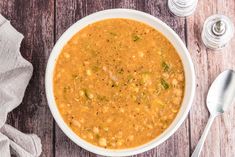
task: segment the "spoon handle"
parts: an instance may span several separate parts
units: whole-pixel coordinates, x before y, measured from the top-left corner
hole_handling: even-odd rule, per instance
[[[191,156],[192,157],[199,157],[204,143],[207,135],[209,131],[214,119],[216,116],[214,115],[210,115],[210,116],[204,131],[194,151]]]

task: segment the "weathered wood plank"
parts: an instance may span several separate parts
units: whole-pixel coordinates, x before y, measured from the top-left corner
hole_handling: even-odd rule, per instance
[[[226,156],[227,157],[234,157],[235,155],[235,146],[234,148],[235,140],[235,136],[234,132],[235,128],[235,122],[234,124],[235,118],[235,114],[234,116],[235,110],[235,103],[233,103],[233,104],[227,113],[225,113],[222,117],[218,118],[218,119],[220,126],[220,137],[220,156],[222,157]],[[217,56],[217,55],[213,56],[211,60],[212,62],[210,64],[214,65],[212,64],[218,63],[222,65],[220,70],[215,72],[218,73],[226,69],[234,69],[235,71],[235,55],[234,51],[235,47],[235,39],[233,36],[233,40],[230,43],[226,49],[222,50],[221,54]],[[221,1],[217,0],[217,13],[220,13],[225,15],[229,17],[233,22],[234,25],[235,23],[235,1],[233,0]],[[216,75],[212,75],[213,78]],[[221,63],[221,59],[222,57],[222,61]]]
[[[0,0],[0,10],[3,15],[10,20],[14,27],[19,31],[25,36],[21,46],[21,52],[23,56],[33,64],[34,70],[33,76],[26,91],[24,99],[22,103],[19,107],[9,114],[8,123],[14,126],[20,130],[24,132],[31,133],[35,133],[40,136],[43,146],[43,151],[42,156],[44,157],[53,156],[53,145],[52,141],[53,133],[52,128],[53,120],[51,115],[46,101],[44,85],[44,77],[46,64],[48,56],[53,46],[53,32],[54,0],[39,0],[41,1],[33,0],[30,1],[26,0],[17,1],[19,0]]]
[[[223,71],[228,68],[233,69],[235,68],[235,60],[233,59],[235,55],[233,51],[235,47],[234,38],[229,46],[218,53],[205,48],[201,41],[201,32],[203,24],[206,18],[211,15],[218,13],[228,15],[234,22],[235,18],[235,0],[221,1],[217,0],[217,1],[210,0],[208,1],[199,1],[199,4],[197,10],[193,16],[187,19],[188,27],[187,34],[188,32],[188,46],[192,56],[196,70],[197,76],[197,95],[195,98],[195,102],[192,108],[190,116],[191,136],[191,153],[196,145],[203,131],[209,116],[205,103],[208,87],[219,73]],[[235,117],[233,113],[235,107],[231,107],[230,111],[226,113],[222,117],[218,117],[214,122],[203,148],[202,157],[212,156],[221,157],[231,157],[235,155],[235,150],[234,146],[235,142],[235,136],[233,131],[235,126],[234,123]]]

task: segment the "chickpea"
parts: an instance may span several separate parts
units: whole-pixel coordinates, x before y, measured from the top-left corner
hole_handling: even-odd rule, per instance
[[[99,128],[97,127],[93,127],[93,132],[96,134],[100,133],[99,132]]]
[[[71,124],[72,122],[72,125],[76,126],[74,127],[79,127],[80,129],[81,125],[81,124],[78,120],[72,119]]]
[[[99,145],[105,147],[107,144],[106,139],[104,138],[100,138],[99,141]]]

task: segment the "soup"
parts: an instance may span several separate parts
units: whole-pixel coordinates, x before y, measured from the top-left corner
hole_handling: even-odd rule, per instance
[[[78,136],[92,144],[105,148],[112,149],[122,149],[134,147],[144,144],[152,140],[158,136],[172,123],[180,108],[184,93],[185,80],[182,62],[172,44],[159,32],[155,29],[143,23],[127,19],[108,19],[88,25],[72,37],[64,47],[57,60],[54,72],[53,84],[55,100],[61,115],[66,123]]]

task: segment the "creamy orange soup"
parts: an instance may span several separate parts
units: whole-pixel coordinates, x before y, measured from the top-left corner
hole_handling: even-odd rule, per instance
[[[95,145],[106,148],[113,149],[120,149],[134,147],[144,144],[155,138],[163,132],[173,121],[180,108],[184,93],[185,78],[182,63],[175,49],[169,41],[159,32],[153,28],[143,23],[126,19],[108,19],[91,24],[86,27],[73,36],[64,47],[59,56],[54,71],[54,95],[59,110],[64,120],[71,129],[81,138]]]

